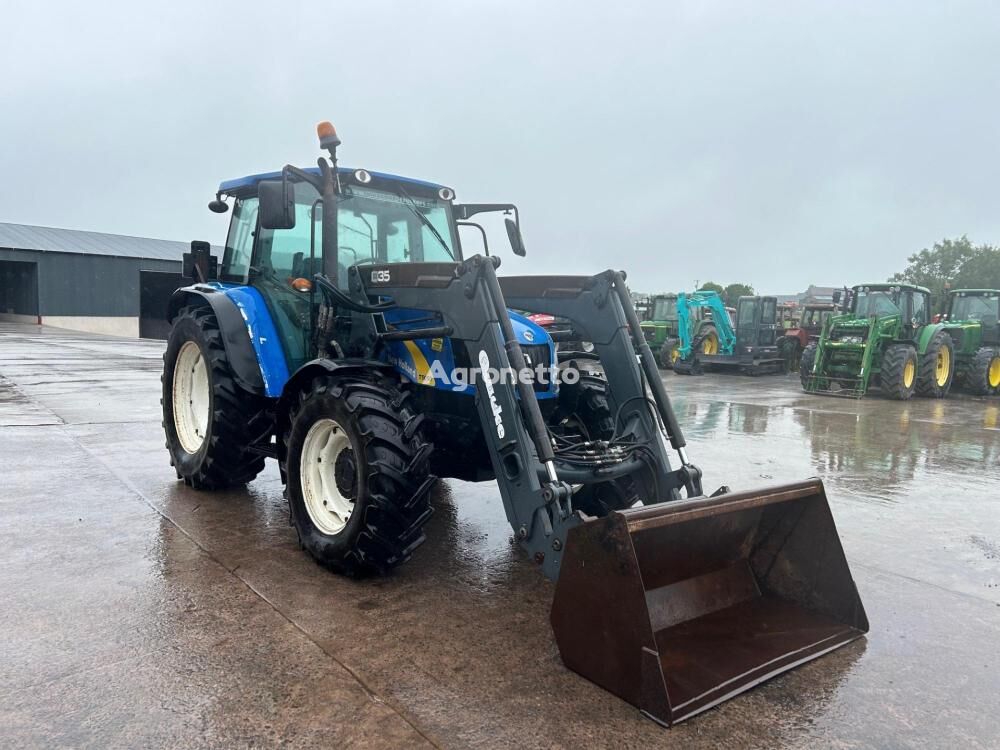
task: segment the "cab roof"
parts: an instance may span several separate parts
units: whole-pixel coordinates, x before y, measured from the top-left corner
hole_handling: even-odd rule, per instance
[[[894,288],[930,293],[929,288],[903,282],[873,282],[854,285],[853,289],[855,290],[866,287],[878,290]]]
[[[949,294],[986,295],[993,295],[1000,294],[1000,290],[994,289],[970,288],[965,289],[960,289],[950,290]]]
[[[221,182],[219,188],[219,193],[240,197],[252,192],[260,181],[281,179],[281,171],[272,171],[274,172],[261,173],[228,180]],[[381,172],[369,171],[372,177],[378,179],[404,183],[437,190],[446,186],[435,183]],[[338,174],[345,175],[352,175],[357,168],[338,167]],[[319,175],[319,167],[313,167],[302,170],[308,173]]]

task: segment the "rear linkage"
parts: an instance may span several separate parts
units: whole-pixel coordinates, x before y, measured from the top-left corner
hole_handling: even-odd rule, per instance
[[[467,360],[485,370],[520,373],[528,366],[507,312],[507,306],[564,317],[593,344],[609,384],[609,400],[616,424],[634,451],[604,448],[604,453],[587,462],[561,460],[530,383],[519,377],[494,383],[478,376],[476,404],[509,521],[520,543],[548,577],[556,580],[568,531],[585,520],[573,508],[573,486],[605,481],[644,469],[652,473],[655,497],[641,497],[645,505],[687,497],[702,496],[701,471],[688,460],[683,436],[649,348],[644,339],[622,273],[610,270],[593,277],[496,277],[499,258],[475,256],[460,263],[411,263],[351,267],[349,283],[351,298],[349,331],[339,331],[347,351],[371,351],[373,339],[382,341],[447,336],[467,349]],[[388,331],[370,298],[390,298],[394,306],[426,310],[438,314],[441,324],[424,330]],[[680,467],[672,470],[665,446],[664,434],[680,458]],[[651,403],[646,392],[647,385],[654,396]]]

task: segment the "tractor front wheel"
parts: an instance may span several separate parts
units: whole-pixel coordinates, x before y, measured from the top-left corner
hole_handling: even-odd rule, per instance
[[[937,398],[943,398],[948,394],[954,377],[954,345],[950,336],[945,331],[938,331],[931,339],[925,352],[920,359],[916,387],[917,394],[924,397]]]
[[[988,347],[983,347],[978,350],[969,367],[965,380],[965,384],[972,393],[979,395],[1000,395],[1000,350]]]
[[[895,400],[907,400],[912,397],[916,386],[917,378],[917,352],[913,346],[905,344],[893,344],[888,347],[882,357],[881,376],[881,386],[886,395]]]
[[[679,358],[679,340],[674,338],[667,338],[659,351],[658,358],[661,369],[672,369]]]
[[[301,394],[292,410],[289,426],[284,436],[286,455],[284,464],[291,518],[302,546],[320,564],[338,573],[354,577],[384,573],[406,561],[424,540],[423,526],[431,515],[430,494],[435,478],[427,473],[432,445],[425,440],[421,428],[422,418],[407,405],[407,396],[387,383],[331,376],[314,379],[311,388]]]
[[[264,467],[265,457],[247,450],[254,441],[266,437],[270,430],[270,419],[265,409],[264,399],[246,391],[236,384],[230,367],[216,317],[209,307],[183,307],[174,320],[164,357],[161,401],[167,448],[179,479],[196,489],[214,489],[250,482]]]

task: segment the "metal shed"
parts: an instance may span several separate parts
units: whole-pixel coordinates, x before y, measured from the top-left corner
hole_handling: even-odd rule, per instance
[[[163,337],[166,296],[180,284],[181,260],[189,245],[182,242],[0,222],[0,320],[27,322],[115,335]]]

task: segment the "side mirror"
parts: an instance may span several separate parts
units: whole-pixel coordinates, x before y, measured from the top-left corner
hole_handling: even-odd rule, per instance
[[[265,180],[258,183],[259,212],[260,224],[263,229],[281,230],[295,228],[295,214],[294,187],[292,181],[284,180]]]
[[[505,225],[508,237],[514,254],[521,257],[525,256],[526,252],[520,230],[516,222],[510,218],[505,218]]]

